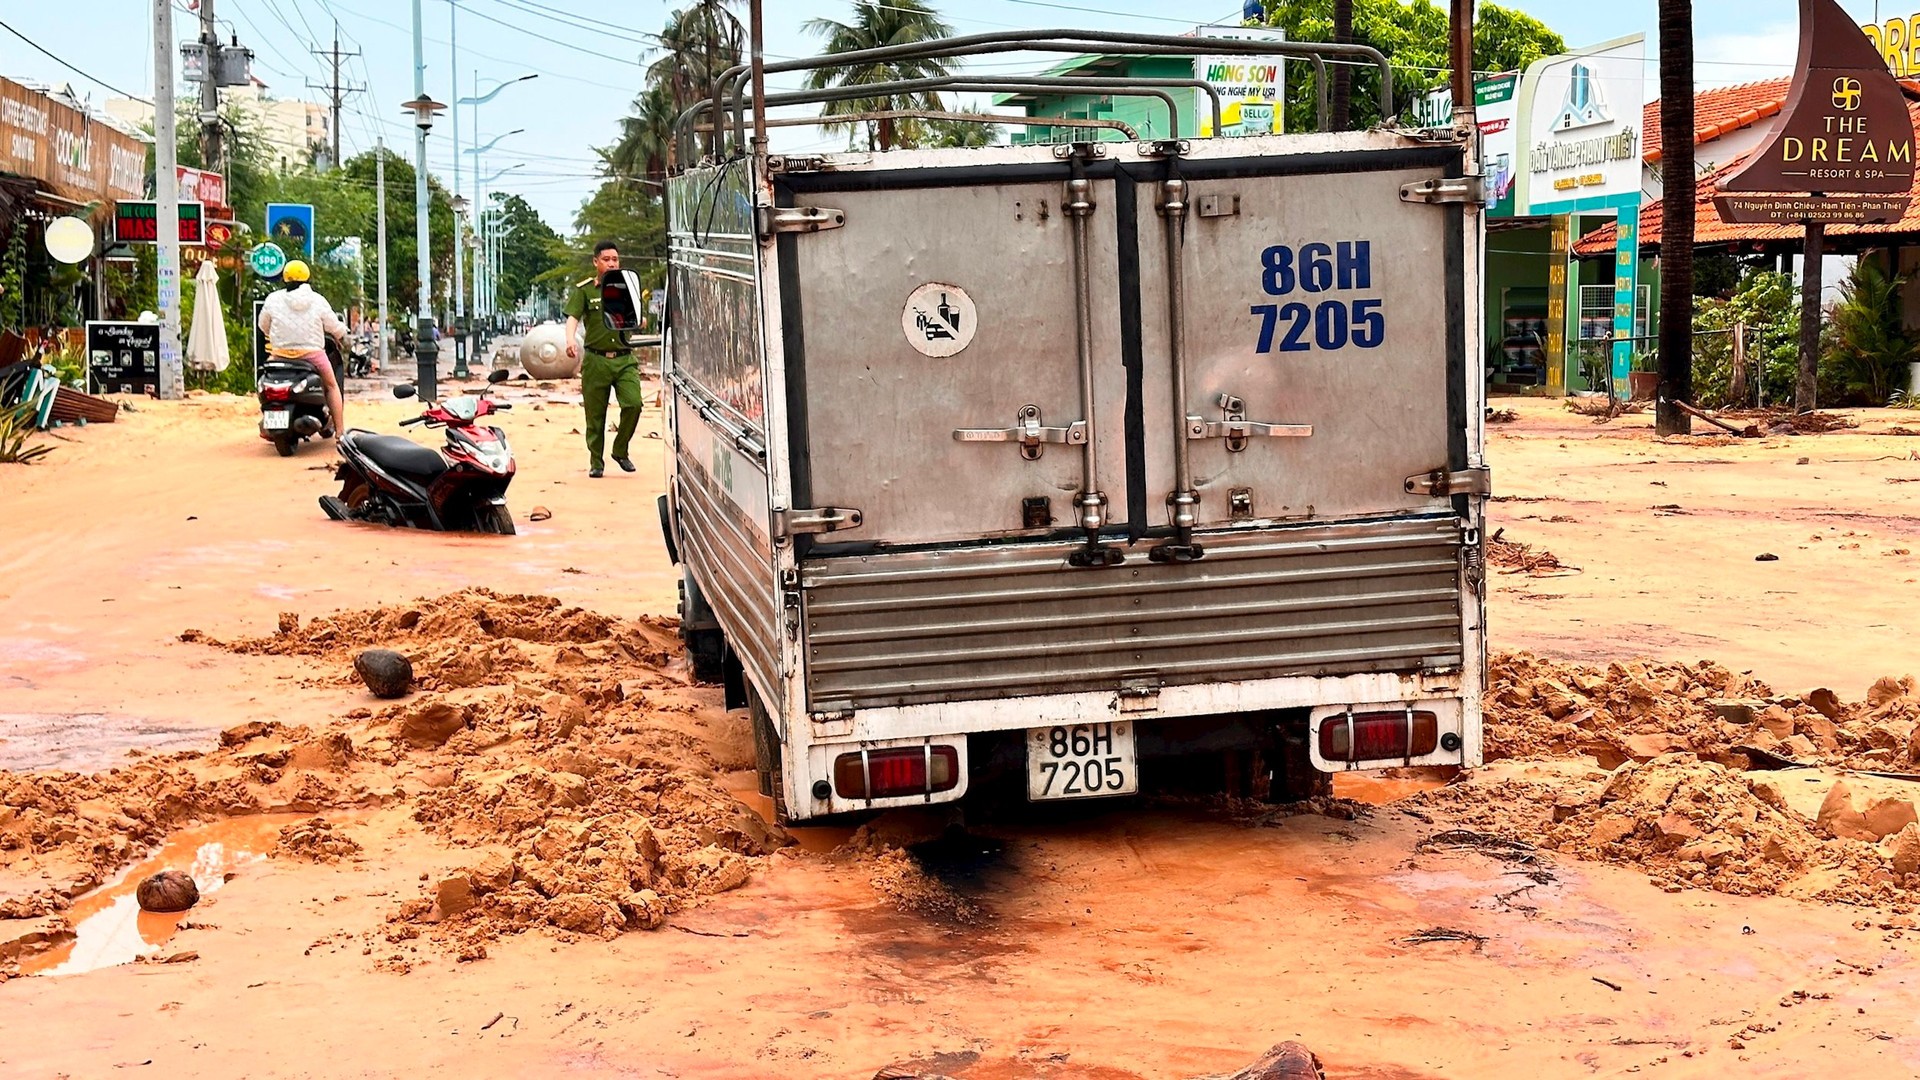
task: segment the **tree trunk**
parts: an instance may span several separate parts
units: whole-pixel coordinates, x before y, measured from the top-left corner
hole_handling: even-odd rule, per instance
[[[1352,67],[1342,58],[1331,64],[1331,105],[1330,126],[1333,131],[1347,131],[1350,127]],[[1347,44],[1353,42],[1353,0],[1334,0],[1332,34],[1334,43]]]
[[[895,134],[895,121],[890,118],[883,118],[878,121],[877,130],[878,149],[883,152],[893,149]]]
[[[1661,296],[1659,345],[1661,384],[1656,407],[1656,432],[1662,435],[1691,433],[1691,418],[1673,404],[1677,401],[1692,402],[1693,268],[1696,182],[1692,133],[1695,129],[1692,16],[1691,0],[1658,0],[1662,177]]]
[[[1794,400],[1795,411],[1801,413],[1811,412],[1816,408],[1817,388],[1817,367],[1820,332],[1822,286],[1823,282],[1824,224],[1810,223],[1805,226],[1805,239],[1798,369]]]

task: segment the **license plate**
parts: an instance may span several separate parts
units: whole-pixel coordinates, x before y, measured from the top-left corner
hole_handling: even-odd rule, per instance
[[[267,411],[262,414],[262,425],[265,430],[286,430],[290,425],[290,411]]]
[[[1033,801],[1086,798],[1130,794],[1139,791],[1134,729],[1128,721],[1031,728],[1027,734],[1029,799]]]

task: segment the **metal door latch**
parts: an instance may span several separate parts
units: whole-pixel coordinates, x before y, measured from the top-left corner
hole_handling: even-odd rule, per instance
[[[1473,495],[1488,496],[1492,495],[1491,470],[1487,466],[1452,472],[1437,468],[1427,473],[1406,478],[1403,489],[1409,494],[1443,497],[1454,495]]]
[[[1124,713],[1152,712],[1158,710],[1161,691],[1161,680],[1155,675],[1126,675],[1116,693],[1114,707],[1117,712]]]
[[[1247,448],[1248,437],[1309,437],[1314,433],[1311,425],[1272,424],[1245,420],[1244,402],[1236,396],[1223,393],[1218,400],[1223,413],[1222,420],[1213,423],[1198,416],[1188,416],[1188,440],[1224,438],[1228,452],[1241,452]]]
[[[860,509],[832,507],[801,509],[791,509],[775,507],[772,512],[775,543],[784,543],[794,535],[824,533],[857,528],[863,523],[863,515]]]
[[[1014,427],[1002,429],[953,429],[953,439],[962,442],[1014,442],[1019,444],[1022,457],[1028,460],[1039,460],[1045,443],[1084,445],[1087,440],[1087,426],[1085,421],[1076,421],[1065,427],[1047,427],[1042,425],[1041,411],[1037,405],[1028,404],[1017,413]]]
[[[769,237],[784,233],[810,233],[841,228],[845,223],[845,211],[824,207],[759,207],[758,212],[758,223],[761,236]]]
[[[1400,188],[1399,197],[1404,202],[1435,205],[1454,204],[1485,205],[1485,178],[1477,176],[1449,178],[1436,178],[1404,185]]]

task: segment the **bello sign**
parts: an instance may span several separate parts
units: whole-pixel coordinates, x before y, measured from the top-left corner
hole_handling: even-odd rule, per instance
[[[1487,194],[1486,215],[1492,217],[1512,217],[1515,209],[1515,184],[1519,153],[1516,124],[1518,71],[1479,76],[1475,83],[1475,117],[1481,140],[1481,156]],[[1442,86],[1415,103],[1415,126],[1434,128],[1449,126],[1452,121],[1453,104],[1451,88]]]
[[[1880,53],[1832,0],[1799,0],[1801,24],[1795,75],[1781,121],[1743,167],[1718,182],[1715,203],[1722,220],[1738,223],[1792,224],[1889,223],[1900,220],[1909,202],[1914,178],[1914,130],[1905,95]]]

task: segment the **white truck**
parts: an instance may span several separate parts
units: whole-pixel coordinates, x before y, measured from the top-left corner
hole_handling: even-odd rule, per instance
[[[1278,802],[1323,790],[1335,770],[1480,763],[1484,675],[1482,523],[1486,495],[1480,367],[1481,184],[1470,111],[1446,127],[1243,137],[1096,140],[1059,144],[786,156],[767,152],[771,109],[831,97],[831,90],[748,99],[734,71],[686,119],[708,158],[668,179],[670,254],[663,368],[670,454],[661,523],[683,576],[682,628],[696,670],[750,710],[764,788],[785,821],[958,800],[996,781],[1042,800],[1121,795],[1196,777]],[[1203,54],[1282,50],[1309,60],[1363,57],[1385,65],[1370,48],[1037,31],[918,46],[954,57],[1002,48]],[[765,66],[769,72],[851,62],[863,54]],[[970,88],[1039,82],[920,80]],[[1168,96],[1159,84],[1105,91]]]

